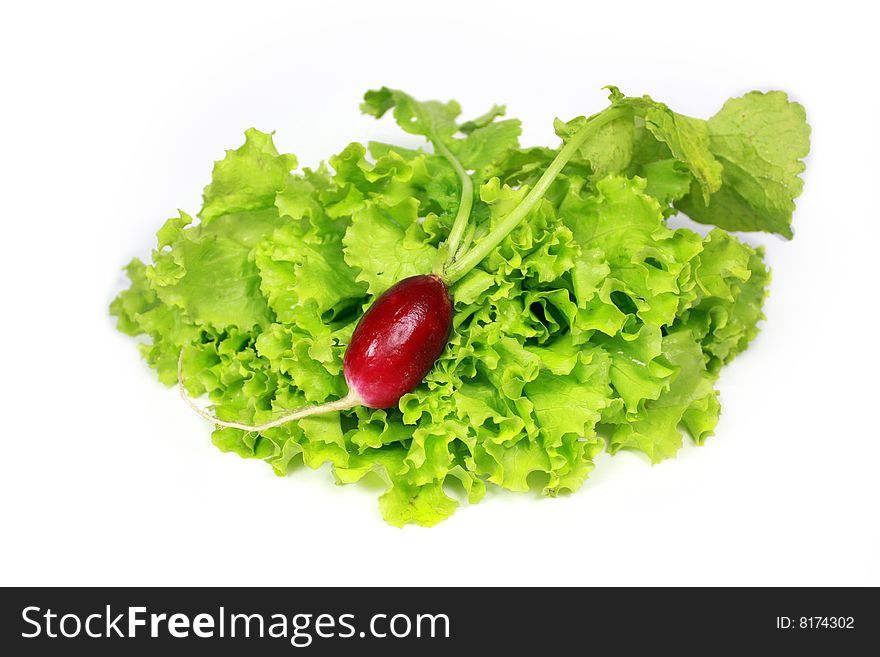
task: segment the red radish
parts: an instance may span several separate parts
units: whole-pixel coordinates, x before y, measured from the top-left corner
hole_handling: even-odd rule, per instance
[[[188,396],[181,382],[180,390],[182,397],[197,412],[217,425],[252,431],[262,431],[312,415],[347,409],[359,405],[375,408],[395,407],[402,396],[416,388],[444,349],[451,331],[453,307],[447,286],[439,276],[432,274],[415,276],[401,280],[377,298],[358,323],[344,357],[344,375],[350,391],[346,397],[317,406],[305,407],[264,424],[254,425],[219,420],[198,407]],[[178,365],[178,378],[182,381],[182,350]]]
[[[386,408],[396,406],[401,397],[415,388],[422,380],[444,349],[451,331],[453,306],[447,287],[439,276],[433,274],[409,277],[400,281],[377,298],[358,323],[344,357],[344,375],[350,389],[358,395],[363,405],[374,408]]]

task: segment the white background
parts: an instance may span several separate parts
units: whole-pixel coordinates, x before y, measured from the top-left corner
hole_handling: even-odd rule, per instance
[[[880,585],[878,342],[878,106],[876,22],[859,10],[870,3],[837,2],[824,13],[813,3],[604,2],[435,2],[150,3],[135,11],[129,3],[18,3],[0,16],[0,129],[2,332],[2,451],[0,455],[0,584],[208,585],[685,584]],[[605,458],[579,493],[558,499],[499,492],[432,529],[389,527],[378,516],[376,488],[334,486],[327,469],[277,478],[266,464],[219,452],[210,442],[210,426],[187,409],[140,360],[133,340],[115,332],[106,307],[124,282],[120,269],[132,256],[148,257],[156,229],[179,208],[195,212],[214,160],[241,143],[247,126],[276,131],[277,145],[310,166],[356,139],[414,139],[357,112],[362,91],[386,83],[422,97],[457,98],[472,116],[501,101],[525,124],[523,144],[555,144],[551,119],[601,110],[608,82],[633,95],[650,94],[683,113],[708,118],[729,96],[781,87],[806,106],[814,139],[791,243],[765,235],[748,235],[747,242],[765,245],[774,276],[763,333],[720,378],[723,412],[717,433],[704,448],[686,447],[677,459],[653,467],[634,453]]]

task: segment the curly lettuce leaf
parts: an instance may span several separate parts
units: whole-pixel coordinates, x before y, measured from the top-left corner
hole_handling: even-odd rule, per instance
[[[689,331],[684,330],[671,333],[662,338],[661,354],[672,370],[667,389],[655,398],[648,401],[630,418],[624,423],[619,425],[612,435],[609,446],[612,453],[622,449],[636,449],[642,451],[655,463],[674,456],[682,445],[682,436],[679,426],[690,409],[694,414],[705,408],[710,397],[714,400],[716,394],[713,388],[714,377],[707,371],[700,345]],[[704,416],[698,431],[699,440],[703,441],[715,426]]]
[[[266,210],[222,215],[206,226],[204,224],[183,230],[177,240],[158,256],[155,271],[161,271],[160,264],[171,259],[179,268],[179,274],[173,278],[155,278],[155,291],[164,303],[181,308],[196,324],[206,324],[219,328],[235,326],[241,329],[267,325],[274,320],[274,315],[260,291],[261,279],[253,254],[256,245],[283,223],[276,210],[272,208]]]
[[[437,258],[437,250],[426,242],[424,230],[415,219],[415,203],[405,203],[400,206],[389,207],[381,204],[373,204],[355,213],[344,239],[346,263],[358,271],[356,280],[366,282],[370,294],[378,295],[398,281],[406,277],[431,271]]]
[[[297,158],[291,154],[279,154],[274,145],[271,135],[252,128],[246,131],[246,141],[239,149],[227,151],[224,159],[215,163],[211,183],[204,189],[202,209],[199,216],[205,224],[220,216],[230,213],[264,209],[274,205],[276,192],[284,186],[290,172],[297,167]]]

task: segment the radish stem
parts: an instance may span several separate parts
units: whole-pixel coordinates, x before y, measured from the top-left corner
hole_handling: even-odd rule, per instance
[[[562,169],[587,140],[595,134],[601,127],[623,115],[628,110],[612,107],[589,119],[585,124],[563,147],[541,176],[535,185],[513,211],[501,220],[494,229],[464,254],[446,268],[444,279],[447,285],[451,286],[479,264],[508,234],[514,230],[541,199]]]
[[[462,240],[452,261],[460,257],[467,252],[469,246],[473,240],[476,232],[476,226],[473,222],[469,222],[464,238]]]
[[[260,432],[313,415],[321,414],[336,411],[346,410],[362,404],[362,400],[353,389],[343,398],[315,406],[308,406],[300,408],[274,420],[258,425],[250,425],[242,423],[225,421],[221,420],[199,407],[187,393],[183,382],[182,369],[184,349],[181,350],[178,362],[178,379],[180,394],[184,401],[197,413],[202,417],[221,427],[234,428],[243,430]]]
[[[434,146],[452,166],[461,180],[461,194],[459,207],[446,244],[448,251],[446,266],[453,262],[467,227],[473,203],[473,183],[470,177],[460,162],[440,139],[432,139]]]

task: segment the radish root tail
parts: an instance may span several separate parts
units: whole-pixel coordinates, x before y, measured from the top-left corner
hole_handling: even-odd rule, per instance
[[[268,430],[309,416],[350,409],[363,403],[359,396],[353,389],[343,398],[315,406],[308,406],[300,408],[274,420],[258,425],[252,425],[236,422],[223,421],[199,407],[188,394],[183,382],[182,370],[184,350],[181,349],[178,361],[178,380],[180,395],[190,408],[203,418],[218,426],[257,432]]]

